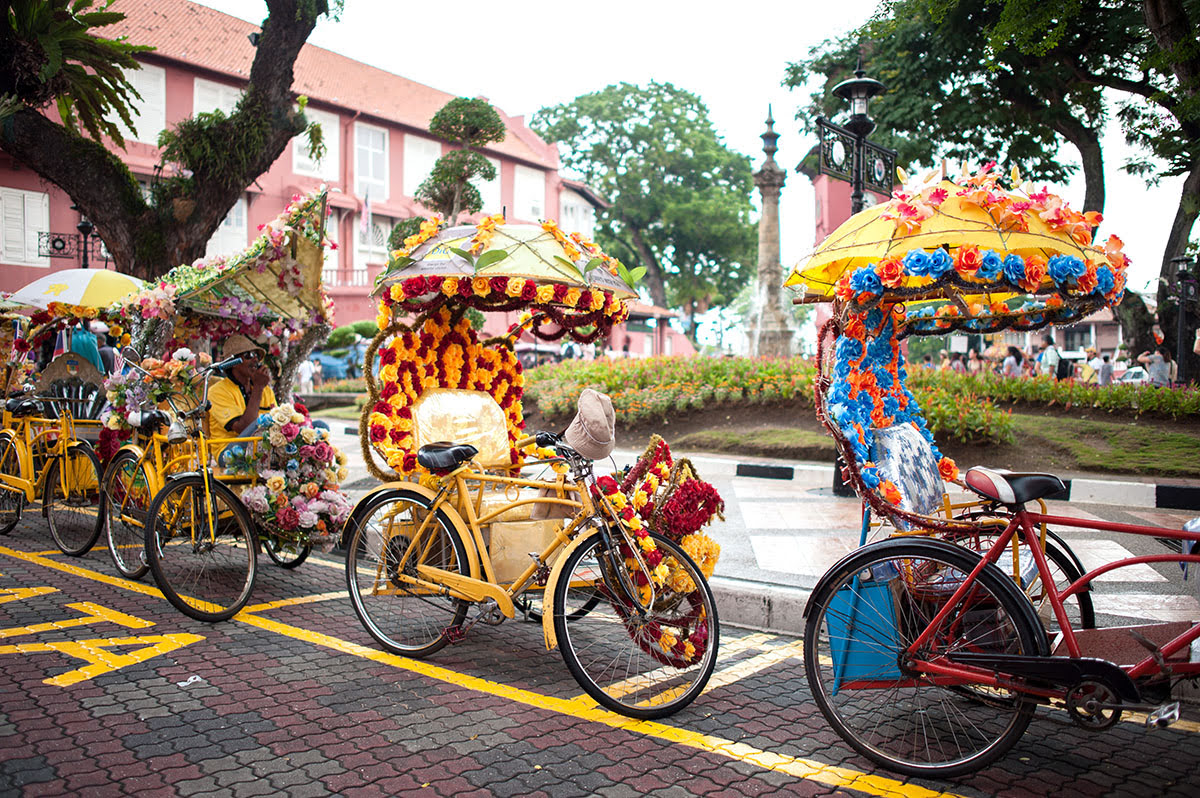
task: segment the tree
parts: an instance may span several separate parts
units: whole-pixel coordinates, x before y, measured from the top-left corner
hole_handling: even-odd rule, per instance
[[[314,0],[266,0],[268,8],[246,90],[232,113],[199,114],[161,135],[163,176],[147,201],[132,174],[102,140],[102,135],[123,146],[113,115],[130,124],[130,101],[136,94],[123,73],[138,66],[132,56],[150,48],[97,37],[96,31],[123,19],[125,15],[108,10],[109,0],[92,12],[93,0],[9,0],[5,19],[0,21],[0,111],[0,148],[64,191],[92,221],[119,269],[148,279],[203,255],[207,242],[247,186],[274,163],[293,136],[307,130],[314,149],[321,151],[320,128],[308,124],[291,91],[294,62],[320,15],[339,11],[342,1]],[[57,103],[60,122],[43,112],[52,101]]]
[[[752,181],[750,159],[727,148],[717,135],[700,98],[668,83],[651,82],[646,88],[625,84],[613,85],[561,105],[540,109],[530,125],[549,141],[561,143],[563,164],[577,173],[612,204],[597,219],[597,238],[602,247],[632,267],[646,267],[646,284],[655,305],[685,307],[691,320],[690,333],[694,338],[696,313],[729,302],[753,272],[756,243],[755,226],[750,222]]]
[[[496,111],[486,100],[460,97],[450,101],[433,116],[429,130],[436,136],[458,147],[437,160],[429,177],[419,185],[415,198],[422,204],[442,215],[450,225],[454,225],[460,213],[477,214],[482,208],[482,201],[479,191],[471,182],[476,179],[491,180],[496,176],[495,166],[475,149],[489,143],[502,141],[506,134],[506,127]]]

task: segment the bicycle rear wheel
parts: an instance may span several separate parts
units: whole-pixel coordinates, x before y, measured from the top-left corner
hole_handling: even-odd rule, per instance
[[[150,491],[150,480],[145,466],[134,452],[126,450],[116,454],[105,471],[104,486],[106,513],[105,527],[107,547],[115,567],[122,576],[134,580],[142,578],[149,569],[145,556],[145,529],[153,496]]]
[[[281,538],[268,532],[261,537],[263,548],[273,562],[278,566],[285,569],[293,569],[302,564],[308,557],[311,552],[311,545],[294,540]]]
[[[99,460],[89,447],[73,446],[63,456],[52,459],[49,464],[43,489],[43,508],[55,543],[63,553],[73,556],[82,556],[90,550],[99,538],[105,518]]]
[[[22,489],[5,486],[0,486],[0,535],[8,535],[21,519],[26,497]],[[17,446],[9,436],[0,436],[0,473],[20,479],[21,475]]]
[[[1035,703],[1017,693],[979,683],[941,677],[937,681],[912,669],[906,650],[926,629],[980,559],[977,554],[942,541],[905,539],[877,542],[848,555],[825,574],[807,605],[804,656],[807,679],[819,708],[840,736],[858,752],[889,769],[914,776],[946,778],[972,772],[1002,756],[1015,744],[1031,721]],[[952,661],[955,653],[1045,655],[1049,646],[1031,606],[1009,577],[988,565],[915,657],[921,662]]]
[[[620,552],[608,553],[599,534],[582,545],[567,558],[553,597],[555,632],[568,669],[588,694],[604,707],[627,716],[642,719],[662,718],[687,706],[703,691],[715,666],[720,634],[714,598],[699,567],[678,545],[661,536],[651,534],[671,573],[656,592],[653,604],[646,609],[621,586],[616,569],[626,567]]]
[[[254,528],[248,512],[234,493],[227,487],[211,478],[206,481],[202,475],[186,475],[173,480],[157,493],[150,507],[145,543],[147,561],[160,589],[171,604],[188,616],[201,621],[214,622],[229,619],[245,606],[252,592],[256,571]]]
[[[419,658],[438,651],[448,643],[447,629],[459,626],[466,617],[468,602],[450,596],[446,590],[420,577],[417,566],[427,566],[465,575],[470,573],[465,546],[451,523],[442,513],[430,513],[430,499],[417,492],[398,488],[369,496],[355,509],[347,523],[346,564],[347,587],[357,616],[370,635],[388,651]]]

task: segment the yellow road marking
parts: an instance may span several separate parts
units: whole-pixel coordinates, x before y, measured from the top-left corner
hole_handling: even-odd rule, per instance
[[[57,549],[49,550],[33,553],[37,556],[55,556],[62,555],[61,551]]]
[[[341,598],[346,598],[347,594],[345,590],[326,592],[325,593],[279,600],[245,607],[241,613],[254,613],[284,607],[312,603]]]
[[[727,668],[716,671],[710,679],[706,688],[706,692],[715,688],[729,685],[759,672],[782,661],[793,658],[799,658],[803,656],[803,646],[802,641],[796,641],[772,649],[737,663]]]
[[[144,628],[155,625],[154,623],[89,602],[67,604],[66,606],[90,614],[80,617],[5,629],[0,629],[0,639],[43,632],[89,625],[97,623],[108,622],[129,628]]]
[[[0,546],[0,555],[7,555],[23,561],[39,565],[73,575],[132,591],[159,598],[164,598],[162,593],[157,588],[137,582],[111,576],[67,563],[49,559],[43,555],[25,552]]]
[[[58,588],[50,587],[34,587],[32,588],[12,588],[0,589],[0,604],[32,597],[42,595],[58,592]]]
[[[648,687],[653,681],[667,677],[676,670],[673,666],[664,666],[655,670],[635,675],[623,680],[610,684],[605,688],[605,692],[614,697],[624,696]],[[750,649],[763,647],[774,636],[762,633],[754,633],[721,644],[717,657],[734,655]],[[639,705],[650,705],[663,703],[676,697],[687,686],[674,688],[645,701]],[[723,686],[738,680],[742,676],[738,676],[715,685],[710,681],[710,686]],[[717,678],[723,671],[716,671],[711,678]],[[580,699],[587,700],[586,693]],[[750,670],[746,675],[756,672]],[[736,666],[731,666],[730,671]]]
[[[67,642],[34,643],[0,646],[0,654],[58,652],[91,663],[85,666],[42,681],[45,685],[65,687],[128,666],[206,639],[202,636],[185,633],[136,637],[97,639]],[[107,649],[146,643],[153,644],[120,655]]]

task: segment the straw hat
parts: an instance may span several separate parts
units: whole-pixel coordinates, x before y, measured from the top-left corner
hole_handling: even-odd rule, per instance
[[[261,355],[265,355],[265,350],[246,336],[241,334],[232,334],[224,343],[222,350],[222,359],[226,359],[240,355],[250,351],[256,351]]]
[[[564,433],[563,438],[568,445],[585,457],[592,460],[598,460],[609,456],[615,445],[615,414],[610,398],[606,395],[589,388],[583,390],[579,398],[577,413]]]

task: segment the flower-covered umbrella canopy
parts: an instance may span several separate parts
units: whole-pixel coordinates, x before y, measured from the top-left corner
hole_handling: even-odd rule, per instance
[[[564,232],[552,220],[534,224],[506,224],[499,214],[473,225],[441,229],[438,217],[424,221],[419,232],[405,241],[405,246],[393,252],[388,267],[377,282],[376,292],[381,300],[380,328],[386,328],[394,316],[426,314],[448,303],[497,312],[528,309],[554,322],[555,330],[547,333],[536,323],[531,332],[538,337],[559,337],[566,331],[581,342],[593,340],[628,315],[625,300],[637,296],[633,287],[644,269],[629,270],[581,234]]]
[[[795,267],[784,285],[798,287],[809,301],[835,297],[861,306],[904,301],[908,334],[941,334],[958,327],[980,332],[1011,327],[1026,329],[1078,320],[1104,305],[1121,301],[1128,262],[1115,235],[1102,248],[1092,244],[1092,231],[1101,220],[1100,213],[1077,213],[1049,190],[1004,189],[991,163],[972,176],[897,190],[890,201],[855,215],[832,233],[814,252]],[[1015,169],[1011,183],[1020,183]]]
[[[70,269],[47,274],[28,284],[13,294],[10,301],[21,305],[53,310],[54,306],[62,306],[74,310],[105,308],[143,288],[146,283],[131,276],[103,269]]]

